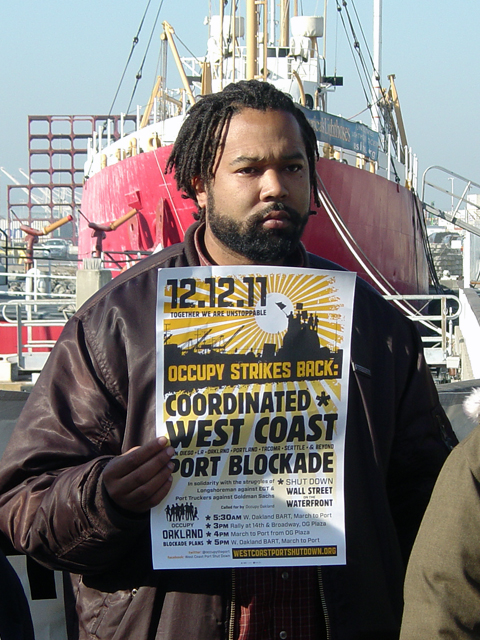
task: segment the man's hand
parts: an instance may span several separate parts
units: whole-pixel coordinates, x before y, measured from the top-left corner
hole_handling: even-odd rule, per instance
[[[172,446],[167,446],[168,440],[164,437],[160,437],[142,446],[134,448],[110,461],[106,466],[103,472],[103,481],[105,488],[113,502],[123,509],[138,513],[145,512],[157,505],[165,498],[171,486],[173,463],[170,461],[175,452]]]

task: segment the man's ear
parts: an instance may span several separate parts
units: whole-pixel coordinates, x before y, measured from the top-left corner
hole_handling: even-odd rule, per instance
[[[193,186],[196,196],[197,203],[200,208],[205,208],[207,203],[207,195],[205,187],[204,182],[199,176],[193,178],[192,182]]]

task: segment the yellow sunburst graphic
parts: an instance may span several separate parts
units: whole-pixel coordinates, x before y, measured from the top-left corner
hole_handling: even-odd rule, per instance
[[[190,350],[205,354],[209,353],[250,354],[258,356],[263,352],[265,345],[271,345],[275,352],[280,348],[292,317],[299,317],[318,333],[320,345],[336,351],[343,342],[344,321],[341,305],[332,275],[312,274],[297,274],[294,269],[291,273],[254,273],[230,277],[192,278],[180,281],[175,291],[175,298],[173,304],[168,283],[165,289],[164,316],[164,339],[166,344],[175,344],[183,350]]]

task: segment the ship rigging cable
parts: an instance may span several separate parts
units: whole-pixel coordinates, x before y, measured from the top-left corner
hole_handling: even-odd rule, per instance
[[[343,15],[342,7],[340,5],[339,0],[337,0],[337,11],[338,11],[347,37],[347,41],[351,49],[352,55],[360,80],[363,92],[369,109],[371,108],[367,90],[366,89],[354,50],[357,52],[362,66],[366,76],[369,77],[365,66],[365,62],[362,55],[357,37],[352,22],[348,13],[347,3],[343,0],[343,6],[348,19],[352,36],[354,41],[353,46],[348,37],[348,32]]]
[[[135,48],[139,41],[139,36],[144,23],[145,18],[152,0],[148,0],[146,8],[136,35],[133,39],[131,49],[123,72],[116,92],[111,106],[108,114],[110,117],[119,92],[124,79],[124,77],[131,59]]]
[[[339,0],[336,0],[337,10],[340,16],[347,38],[349,44],[365,98],[367,103],[366,109],[362,110],[360,113],[367,109],[371,112],[374,105],[380,105],[382,101],[386,101],[385,91],[381,87],[382,98],[373,104],[366,88],[371,82],[366,62],[361,49],[360,43],[355,30],[348,8],[346,0],[342,0],[342,7]],[[374,62],[353,0],[352,4],[368,56],[371,65],[376,78],[380,81],[378,70],[375,67]],[[345,12],[348,21],[348,25],[353,39],[353,46],[349,39],[347,26],[343,16]],[[385,123],[383,113],[380,111],[382,119],[382,129],[385,129]],[[360,68],[354,50],[355,50],[360,61],[361,69]],[[351,120],[357,116],[352,116]]]
[[[164,0],[161,0],[155,19],[150,35],[142,62],[139,70],[136,75],[136,79],[135,83],[130,100],[126,113],[129,113],[132,102],[139,82],[142,76],[143,72],[143,68],[153,36],[156,26],[163,4]]]
[[[323,182],[317,171],[317,179],[320,186],[318,193],[323,206],[329,218],[347,247],[359,264],[376,284],[383,295],[400,295],[398,291],[394,287],[377,268],[366,255],[352,235],[342,218]],[[414,315],[420,317],[421,313],[412,304],[406,300],[393,300],[392,302],[407,315]],[[421,324],[430,329],[436,329],[432,322],[425,320],[419,320]]]
[[[189,48],[181,39],[178,35],[179,34],[175,34],[177,39],[191,56],[195,59],[197,63],[202,64],[202,62]]]

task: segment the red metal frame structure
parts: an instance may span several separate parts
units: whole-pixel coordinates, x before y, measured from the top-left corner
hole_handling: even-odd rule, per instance
[[[28,116],[29,176],[28,184],[7,185],[8,229],[11,238],[18,234],[20,239],[23,235],[16,231],[20,224],[39,229],[45,227],[70,214],[74,217],[72,223],[59,228],[55,235],[78,243],[77,217],[74,209],[80,206],[82,193],[84,164],[87,159],[88,140],[100,129],[106,130],[106,121],[111,120],[112,142],[120,137],[119,127],[121,116],[93,116],[77,115],[75,116]],[[130,121],[137,120],[134,116],[125,116],[123,120]]]

